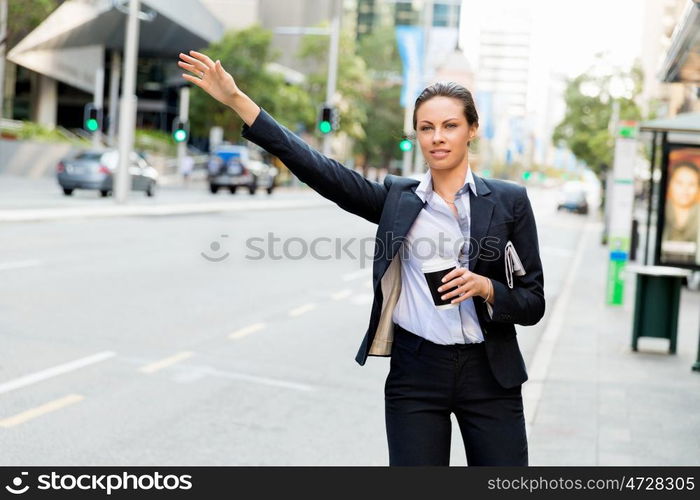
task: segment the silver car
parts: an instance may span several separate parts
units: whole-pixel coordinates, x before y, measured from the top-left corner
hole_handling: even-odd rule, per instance
[[[70,196],[75,189],[98,190],[102,197],[107,197],[113,188],[113,179],[118,163],[118,150],[108,149],[110,150],[87,150],[61,160],[57,166],[57,180],[66,196]],[[131,179],[131,190],[142,191],[149,197],[154,195],[158,177],[157,171],[147,163],[145,159],[132,151],[129,164],[129,175]]]

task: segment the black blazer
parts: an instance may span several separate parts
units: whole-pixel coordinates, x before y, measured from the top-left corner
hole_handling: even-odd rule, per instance
[[[505,388],[516,387],[527,380],[525,365],[517,342],[514,324],[533,325],[541,319],[545,310],[542,269],[535,220],[525,188],[509,182],[482,178],[474,174],[477,197],[469,189],[471,208],[471,246],[469,270],[492,279],[494,290],[493,318],[489,316],[484,299],[476,297],[474,303],[484,336],[487,355],[494,377]],[[382,247],[374,253],[373,278],[374,299],[368,327],[355,359],[363,366],[368,356],[390,356],[394,327],[391,316],[401,288],[400,258],[395,258],[403,240],[423,206],[423,201],[414,193],[420,181],[388,174],[382,183],[373,182],[313,149],[262,110],[251,126],[244,125],[241,135],[277,157],[304,183],[345,210],[378,225],[375,244]],[[512,290],[506,284],[504,249],[509,239],[513,244],[527,273],[521,277],[515,276]]]

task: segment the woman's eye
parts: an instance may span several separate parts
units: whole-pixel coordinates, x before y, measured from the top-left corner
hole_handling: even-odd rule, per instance
[[[445,125],[449,128],[453,128],[456,127],[456,124],[452,123]]]
[[[423,131],[428,130],[432,127],[426,126],[422,126],[420,130]]]

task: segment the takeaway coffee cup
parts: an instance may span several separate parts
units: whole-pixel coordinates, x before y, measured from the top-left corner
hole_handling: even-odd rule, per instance
[[[447,274],[451,271],[456,268],[456,262],[454,259],[434,258],[422,264],[422,271],[426,280],[435,305],[437,309],[448,309],[460,306],[449,302],[454,299],[454,297],[444,300],[440,297],[453,289],[438,292],[437,289],[444,284],[441,280]]]

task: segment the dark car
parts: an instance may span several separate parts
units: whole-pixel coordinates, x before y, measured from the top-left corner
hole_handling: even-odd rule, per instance
[[[557,209],[558,211],[565,210],[585,215],[588,214],[588,207],[587,194],[583,184],[576,182],[569,182],[564,185],[560,193]]]
[[[98,190],[103,197],[107,196],[113,190],[113,179],[118,163],[118,150],[87,150],[61,160],[57,166],[57,180],[66,196],[70,196],[75,189]],[[145,159],[133,152],[130,157],[129,168],[132,190],[143,191],[149,197],[154,195],[158,177],[157,171],[147,163]]]
[[[275,181],[278,171],[275,167],[267,164],[263,161],[260,152],[254,149],[238,145],[221,145],[214,150],[210,156],[208,166],[208,177],[210,192],[217,193],[220,188],[227,188],[231,193],[235,193],[238,187],[246,188],[252,196],[259,187],[265,189],[269,195],[275,188]]]

